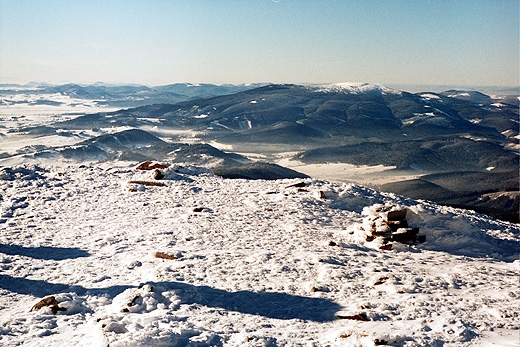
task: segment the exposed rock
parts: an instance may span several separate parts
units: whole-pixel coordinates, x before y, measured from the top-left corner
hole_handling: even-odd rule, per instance
[[[134,306],[136,304],[137,300],[141,298],[141,297],[139,294],[137,295],[132,299],[130,303],[126,304],[130,307]]]
[[[143,181],[140,180],[136,181],[129,181],[128,184],[138,184],[146,186],[157,186],[161,187],[165,186],[165,184],[160,182],[147,181]]]
[[[408,222],[405,218],[407,213],[407,209],[399,209],[389,206],[376,209],[376,216],[368,216],[371,226],[371,235],[367,235],[366,240],[367,242],[371,242],[378,238],[383,238],[383,245],[379,248],[382,250],[391,250],[392,248],[391,244],[386,244],[392,241],[396,242],[407,243],[425,242],[426,238],[424,235],[418,236],[419,228],[410,228]]]
[[[407,210],[405,209],[401,210],[397,210],[389,211],[387,213],[387,220],[390,221],[400,221],[405,219],[406,218]]]
[[[366,314],[367,313],[362,312],[362,313],[351,315],[342,315],[340,314],[335,316],[339,319],[357,320],[362,321],[370,321],[370,320]]]
[[[164,178],[165,177],[163,173],[159,170],[158,169],[154,169],[151,174],[152,178],[156,180],[160,180]]]
[[[166,169],[167,167],[168,166],[159,163],[155,163],[151,161],[145,161],[137,166],[136,169],[139,170],[147,170],[162,169]]]
[[[179,259],[175,256],[171,255],[161,252],[156,252],[155,255],[156,258],[159,258],[169,260],[174,260]]]
[[[385,283],[389,278],[390,277],[382,277],[378,279],[374,284],[374,286],[380,285]]]
[[[50,296],[41,300],[37,303],[31,308],[30,312],[34,310],[38,310],[44,307],[50,307],[53,313],[54,314],[55,314],[59,311],[66,311],[66,308],[59,307],[58,304],[59,304],[56,300],[54,296]]]
[[[318,286],[320,287],[313,287],[311,288],[311,292],[329,292],[330,290],[326,287]]]
[[[389,220],[385,221],[386,226],[388,226],[389,227],[391,232],[395,232],[399,229],[404,228],[408,228],[408,223],[406,219],[401,219],[399,220]]]
[[[396,231],[396,232],[392,233],[391,239],[394,241],[399,242],[416,242],[417,240],[417,235],[420,229],[416,228],[401,228]]]

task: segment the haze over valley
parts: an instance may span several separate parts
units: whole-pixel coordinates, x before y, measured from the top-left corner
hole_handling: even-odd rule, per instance
[[[71,162],[112,163],[116,161],[132,163],[147,160],[186,162],[208,166],[223,174],[240,170],[247,179],[247,170],[253,164],[268,171],[250,178],[278,177],[267,172],[277,164],[315,178],[358,183],[420,199],[472,209],[511,221],[518,221],[518,95],[491,96],[475,91],[450,90],[438,93],[428,92],[411,93],[366,83],[341,83],[326,85],[201,85],[179,84],[159,87],[94,85],[28,86],[3,86],[1,105],[4,127],[0,149],[3,165],[60,158]]]

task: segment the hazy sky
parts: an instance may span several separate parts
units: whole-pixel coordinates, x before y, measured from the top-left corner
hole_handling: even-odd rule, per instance
[[[518,86],[519,82],[519,0],[161,0],[105,0],[101,1],[75,0],[0,0],[0,82],[23,83],[34,81],[54,83],[77,82],[139,83],[150,85],[160,85],[178,82],[233,83],[267,82],[282,83],[306,83],[365,82],[391,84]]]

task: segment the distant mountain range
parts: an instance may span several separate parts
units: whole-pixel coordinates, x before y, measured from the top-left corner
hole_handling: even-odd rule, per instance
[[[0,97],[6,98],[11,95],[31,93],[36,95],[55,94],[59,94],[79,99],[95,100],[100,104],[116,107],[134,107],[159,103],[174,103],[197,98],[206,98],[220,95],[231,94],[250,89],[259,87],[266,84],[223,85],[179,83],[154,87],[150,87],[142,85],[123,85],[105,84],[100,82],[95,84],[83,85],[73,83],[61,85],[53,85],[41,83],[30,83],[25,85],[7,84],[0,84]]]
[[[201,142],[208,143],[212,141],[230,145],[237,151],[265,151],[295,150],[302,152],[296,157],[303,162],[345,162],[370,165],[382,164],[425,172],[473,170],[485,170],[492,167],[496,170],[512,170],[517,168],[518,156],[514,150],[519,144],[518,98],[503,98],[496,100],[480,93],[456,92],[410,94],[371,85],[340,85],[326,86],[271,85],[238,93],[171,104],[151,105],[109,113],[90,114],[53,125],[62,129],[85,129],[127,126],[149,130],[159,136],[170,130],[192,131]]]
[[[430,92],[410,93],[371,84],[342,83],[330,85],[296,85],[226,86],[178,84],[152,88],[141,86],[70,85],[37,87],[43,93],[59,93],[80,98],[93,98],[112,104],[158,102],[112,112],[94,113],[47,125],[15,130],[42,136],[56,133],[62,136],[91,133],[86,139],[70,146],[39,151],[36,155],[48,156],[50,152],[69,158],[85,160],[142,160],[149,159],[206,163],[233,178],[230,168],[253,164],[245,157],[220,151],[207,144],[215,142],[236,152],[270,153],[297,152],[293,159],[306,163],[320,164],[338,162],[360,165],[384,165],[425,175],[421,179],[386,185],[379,188],[416,198],[427,199],[452,205],[473,208],[509,220],[518,221],[518,193],[518,180],[520,140],[519,131],[519,95],[492,97],[479,92],[453,90],[437,93]],[[264,169],[280,172],[264,163]],[[253,173],[252,168],[242,167],[243,171]],[[256,171],[255,178],[263,176]],[[123,129],[115,132],[109,129]]]

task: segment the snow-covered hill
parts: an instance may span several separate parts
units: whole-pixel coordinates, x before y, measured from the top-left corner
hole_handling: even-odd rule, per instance
[[[24,85],[0,84],[0,116],[4,111],[20,110],[26,111],[36,108],[38,112],[45,111],[50,113],[58,108],[69,108],[69,112],[92,112],[96,111],[107,112],[112,108],[134,107],[159,103],[175,103],[197,98],[206,98],[221,95],[232,94],[266,85],[262,83],[256,84],[225,85],[178,83],[162,86],[149,87],[141,85],[107,84],[101,82],[93,84],[78,84],[72,83],[60,85],[54,85],[43,83],[31,83]]]
[[[518,284],[520,232],[518,225],[500,222],[478,214],[385,194],[357,185],[314,180],[232,180],[214,176],[210,171],[195,167],[174,165],[159,169],[165,177],[161,180],[151,179],[151,172],[125,168],[104,169],[94,166],[47,167],[33,166],[4,167],[0,172],[0,346],[377,346],[517,346],[519,339],[518,311],[520,294]],[[385,212],[405,209],[408,226],[417,228],[425,242],[409,244],[392,241],[383,245],[383,237],[373,237],[372,228],[385,228]],[[39,300],[53,296],[42,309]]]
[[[319,92],[340,92],[356,94],[368,93],[373,92],[393,94],[401,95],[403,92],[390,88],[386,87],[382,85],[366,83],[361,83],[345,82],[343,83],[339,83],[320,85],[308,85],[307,87],[312,90]]]

